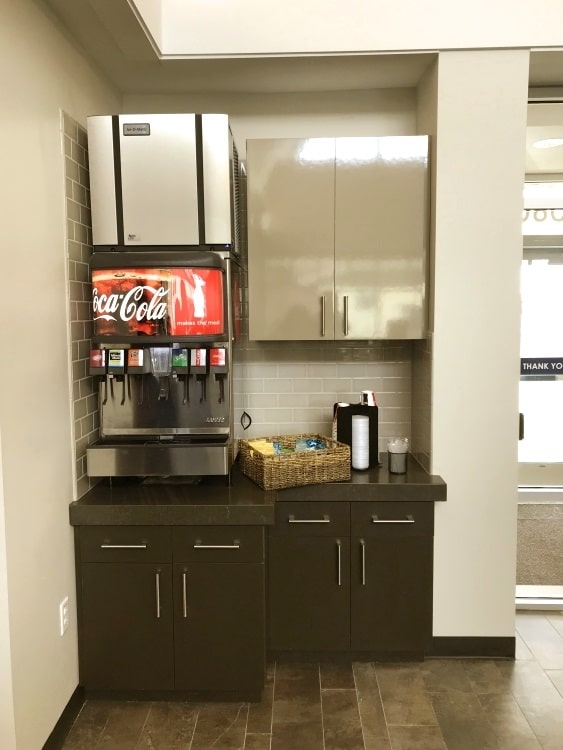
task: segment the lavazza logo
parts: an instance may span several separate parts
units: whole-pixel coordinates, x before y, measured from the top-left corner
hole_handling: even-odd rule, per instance
[[[152,287],[138,285],[124,294],[98,294],[97,288],[93,288],[93,301],[94,319],[115,320],[128,321],[134,319],[138,321],[147,320],[160,320],[165,318],[168,308],[166,297],[169,291],[162,287],[156,289]]]

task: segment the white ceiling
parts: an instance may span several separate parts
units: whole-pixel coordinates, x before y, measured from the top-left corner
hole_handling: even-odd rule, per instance
[[[368,55],[216,59],[177,59],[159,60],[126,0],[37,0],[63,27],[74,44],[86,54],[121,91],[129,93],[262,93],[357,90],[380,88],[415,87],[434,58],[434,54]],[[563,99],[563,49],[552,51],[531,51],[529,86],[541,97]],[[563,172],[563,146],[539,152],[531,144],[541,137],[563,136],[563,109],[561,118],[557,123],[549,122],[549,132],[541,130],[546,123],[536,122],[529,130],[527,148],[527,172]]]

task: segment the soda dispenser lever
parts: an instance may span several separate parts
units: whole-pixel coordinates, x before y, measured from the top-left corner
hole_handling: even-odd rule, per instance
[[[228,373],[227,351],[224,347],[213,347],[210,351],[210,371],[215,375],[215,379],[218,383],[219,387],[219,395],[218,402],[223,403],[225,399],[225,379]]]
[[[150,371],[148,358],[146,349],[141,348],[132,348],[128,350],[127,367],[128,395],[131,400],[131,379],[135,378],[136,388],[138,392],[137,399],[137,404],[142,405],[144,397],[145,378],[144,375]]]
[[[173,379],[183,381],[183,404],[189,403],[189,375],[188,352],[187,348],[173,348],[172,353],[172,373]]]
[[[204,348],[190,350],[190,375],[194,375],[200,383],[201,392],[200,399],[200,403],[206,402],[207,359],[207,350]]]
[[[122,377],[122,395],[121,404],[125,404],[125,384],[124,380],[125,368],[125,349],[110,349],[108,352],[108,366],[103,404],[105,405],[107,398],[107,381],[109,378],[110,392],[112,401],[114,397],[114,388],[113,386],[114,380],[118,376]]]
[[[108,396],[107,355],[107,351],[104,349],[91,349],[89,357],[89,374],[93,376],[104,376],[104,394],[102,403],[104,406],[107,402]]]

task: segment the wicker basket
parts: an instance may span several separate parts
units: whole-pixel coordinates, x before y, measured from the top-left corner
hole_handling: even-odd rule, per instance
[[[328,445],[326,449],[268,455],[252,448],[247,440],[240,440],[239,459],[242,473],[251,479],[264,490],[279,489],[306,485],[349,480],[351,475],[349,446],[326,437],[315,434],[298,434],[254,439],[281,443],[284,448],[294,449],[297,439],[320,438]]]

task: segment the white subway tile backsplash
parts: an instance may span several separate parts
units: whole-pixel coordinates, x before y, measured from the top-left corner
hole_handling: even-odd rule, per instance
[[[309,377],[313,377],[328,378],[337,376],[338,368],[337,364],[326,362],[327,363],[313,364],[309,364],[306,369],[306,375]]]
[[[346,391],[352,391],[352,380],[348,378],[340,378],[329,377],[322,380],[322,391],[326,393],[338,393],[343,390]],[[359,393],[358,395],[358,402],[359,400]]]
[[[324,391],[321,393],[310,394],[306,396],[307,402],[307,406],[312,407],[323,407],[330,406],[330,409],[336,401],[340,400],[336,392],[326,392]]]
[[[279,393],[291,393],[293,390],[293,383],[295,382],[288,378],[284,379],[280,378],[265,378],[263,381],[263,389],[264,393],[276,394]]]
[[[300,363],[279,363],[277,367],[279,377],[295,379],[296,378],[303,378],[307,376],[307,365]]]
[[[297,393],[318,393],[322,391],[322,385],[323,381],[319,378],[298,378],[293,381],[293,391]]]

